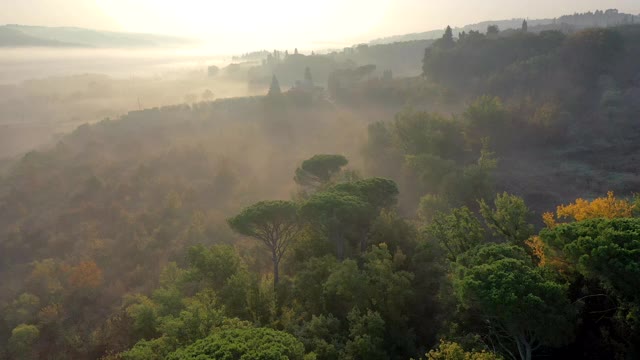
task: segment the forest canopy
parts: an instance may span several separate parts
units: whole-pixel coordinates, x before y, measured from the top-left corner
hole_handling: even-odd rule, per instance
[[[507,31],[492,23],[483,31],[456,32],[449,26],[436,41],[357,47],[330,54],[262,52],[246,56],[262,59],[246,70],[248,84],[264,84],[264,95],[214,100],[213,92],[185,104],[137,110],[115,119],[82,125],[53,144],[1,165],[0,189],[0,359],[220,359],[231,360],[522,359],[630,359],[640,354],[640,228],[637,161],[640,157],[638,118],[640,111],[640,26],[631,24],[574,31],[538,30],[525,21],[519,29]],[[398,76],[407,61],[422,65],[422,74]],[[416,56],[400,62],[396,51]],[[215,68],[209,72],[212,78],[227,70]]]

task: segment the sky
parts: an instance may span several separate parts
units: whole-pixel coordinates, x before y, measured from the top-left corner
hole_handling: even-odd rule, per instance
[[[612,8],[629,13],[640,14],[640,0],[541,0],[533,1],[511,0],[459,0],[455,1],[429,0],[181,0],[0,0],[0,24],[11,23],[50,26],[74,26],[105,30],[167,34],[202,38],[214,45],[228,50],[297,47],[301,49],[341,47],[386,36],[444,28],[448,25],[461,26],[482,21],[515,18],[551,18],[566,14]]]

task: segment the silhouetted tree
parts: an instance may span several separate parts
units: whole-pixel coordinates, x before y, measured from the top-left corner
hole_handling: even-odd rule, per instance
[[[282,95],[282,92],[278,81],[275,75],[273,75],[271,83],[268,94],[269,97],[273,97]]]
[[[215,77],[219,72],[219,67],[218,67],[214,65],[208,67],[208,76],[211,77]]]
[[[213,92],[209,89],[206,89],[201,96],[202,100],[205,101],[211,101],[214,97],[215,96]]]
[[[230,227],[235,231],[243,235],[252,237],[263,242],[271,252],[272,258],[274,278],[274,286],[278,285],[279,277],[279,265],[289,245],[298,233],[299,229],[298,222],[298,210],[296,204],[288,201],[262,201],[244,209],[236,216],[228,220]]]
[[[495,36],[495,35],[499,34],[499,27],[496,25],[489,25],[487,28],[487,35],[491,36]]]
[[[452,28],[448,25],[443,36],[441,40],[440,45],[442,48],[450,48],[454,46],[455,44],[454,42]]]
[[[309,67],[306,67],[305,70],[304,78],[306,83],[309,85],[313,85],[313,80],[311,72]]]
[[[523,20],[521,31],[526,33],[527,31],[528,33],[528,24],[526,20]]]
[[[312,188],[314,189],[324,187],[330,182],[332,177],[341,171],[342,168],[348,164],[348,160],[343,155],[318,154],[304,161],[301,166],[296,169],[294,180],[299,185]]]

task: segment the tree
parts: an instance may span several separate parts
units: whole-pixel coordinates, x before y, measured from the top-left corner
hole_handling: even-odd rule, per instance
[[[380,211],[381,209],[388,208],[396,204],[399,193],[398,187],[394,181],[388,179],[378,178],[369,178],[350,182],[342,183],[335,185],[328,189],[328,191],[345,192],[359,197],[370,205],[376,211]]]
[[[625,49],[624,40],[620,32],[611,29],[601,28],[594,28],[581,31],[568,37],[561,49],[561,54],[562,60],[566,67],[583,86],[593,86],[601,75],[609,71],[615,64],[615,60],[618,59]]]
[[[378,313],[370,310],[363,314],[356,308],[350,312],[348,316],[349,324],[349,338],[345,348],[346,355],[345,359],[350,360],[359,360],[361,359],[382,360],[390,358],[385,351],[384,344],[384,340],[385,322]]]
[[[345,256],[345,248],[346,236],[353,227],[353,224],[357,224],[361,222],[363,217],[368,216],[368,204],[356,196],[340,192],[320,192],[314,194],[302,205],[301,212],[303,217],[315,230],[324,235],[336,246],[336,256],[342,261]]]
[[[532,236],[534,231],[533,225],[529,222],[532,216],[532,212],[528,208],[523,199],[514,195],[510,195],[506,193],[496,195],[494,202],[494,208],[492,208],[483,200],[479,200],[480,212],[485,221],[486,225],[493,231],[494,235],[503,237],[508,242],[515,245],[524,246],[526,240]]]
[[[447,49],[452,48],[455,44],[453,37],[452,27],[448,26],[447,27],[443,35],[440,42],[440,46],[445,49]]]
[[[238,273],[241,269],[241,260],[234,248],[230,246],[219,245],[208,248],[202,245],[197,245],[190,248],[187,253],[187,261],[190,267],[186,275],[186,279],[193,282],[202,283],[202,288],[212,288],[217,291],[221,290],[232,276]]]
[[[396,183],[391,180],[379,178],[370,178],[356,181],[338,184],[328,189],[328,191],[337,192],[342,192],[356,196],[368,205],[366,210],[369,215],[360,217],[361,223],[356,225],[360,228],[360,249],[361,253],[365,253],[368,243],[368,233],[372,223],[379,215],[381,210],[390,208],[397,203],[397,197],[399,193]]]
[[[278,97],[282,95],[282,93],[279,82],[275,75],[273,75],[272,78],[271,84],[267,96],[271,98]]]
[[[448,211],[450,209],[450,205],[445,197],[435,194],[427,194],[420,198],[420,202],[418,208],[417,215],[420,220],[425,223],[431,223],[435,216],[439,213]]]
[[[203,101],[209,101],[213,100],[214,96],[215,96],[213,92],[209,89],[207,89],[202,93],[201,97]]]
[[[84,261],[70,269],[69,278],[69,283],[73,288],[92,289],[98,288],[102,284],[103,278],[103,272],[94,261]]]
[[[640,286],[640,243],[637,238],[640,233],[640,218],[595,218],[582,221],[558,225],[552,229],[544,229],[540,235],[543,241],[561,254],[563,258],[569,261],[582,276],[600,282],[604,288],[612,292],[624,302],[631,303],[640,311],[640,294],[638,290]]]
[[[448,213],[439,212],[434,216],[432,222],[424,230],[427,237],[435,241],[444,248],[448,255],[449,261],[454,261],[462,254],[481,244],[485,238],[484,230],[478,220],[466,206],[452,210]]]
[[[143,295],[136,295],[134,296],[128,296],[124,301],[128,303],[126,307],[126,313],[132,320],[131,329],[136,338],[146,340],[154,338],[158,335],[157,328],[158,322],[157,305],[149,298]]]
[[[210,65],[212,66],[208,66],[208,76],[211,77],[215,77],[219,72],[219,67],[214,65]]]
[[[4,319],[7,325],[12,327],[22,323],[29,323],[35,320],[37,312],[42,306],[41,300],[35,295],[28,293],[23,293],[16,298],[13,302],[4,309],[6,313]]]
[[[543,218],[546,225],[551,228],[557,225],[556,220],[565,219],[569,218],[575,221],[581,221],[589,219],[602,218],[610,219],[619,218],[631,218],[637,206],[624,199],[618,199],[614,196],[614,192],[609,191],[606,197],[601,197],[590,201],[580,198],[576,199],[574,203],[566,205],[561,205],[557,207],[555,218],[553,213],[544,213]]]
[[[524,33],[528,32],[528,24],[526,20],[527,19],[523,20],[522,24],[521,31]]]
[[[296,204],[288,201],[261,201],[244,209],[236,216],[228,220],[228,222],[232,229],[243,235],[252,237],[261,241],[271,252],[273,266],[274,282],[274,286],[278,285],[279,277],[279,265],[291,242],[295,238],[299,231],[298,208]]]
[[[196,294],[194,297],[183,299],[184,307],[178,314],[171,314],[160,319],[160,322],[158,327],[164,337],[170,338],[172,342],[181,345],[185,345],[190,344],[209,335],[216,329],[220,328],[224,324],[223,308],[219,303],[215,293],[212,289],[207,289]]]
[[[396,115],[390,130],[395,141],[395,145],[408,155],[414,155],[427,154],[437,156],[443,159],[450,160],[456,160],[461,158],[463,154],[464,142],[464,138],[460,124],[436,113],[430,113],[422,111],[404,111]]]
[[[251,359],[262,360],[303,360],[304,354],[304,345],[291,334],[267,328],[237,328],[217,331],[208,337],[183,348],[179,349],[168,356],[167,360],[185,360],[208,359],[233,360],[247,360]]]
[[[501,351],[512,357],[518,356],[523,360],[531,360],[533,353],[542,346],[559,346],[567,343],[572,338],[575,311],[567,298],[566,287],[553,280],[554,275],[546,269],[534,266],[531,260],[522,248],[506,244],[492,244],[477,248],[458,261],[458,266],[454,274],[454,284],[456,293],[465,309],[479,312],[488,326],[488,334],[501,346]]]
[[[463,347],[458,343],[441,340],[437,348],[426,354],[428,360],[502,360],[503,358],[497,354],[484,350],[478,351],[474,350],[470,351],[465,351]]]
[[[479,143],[481,139],[488,137],[497,138],[507,129],[508,121],[508,113],[504,106],[502,100],[496,96],[483,95],[476,99],[466,110],[463,115],[465,122],[467,132],[468,140]]]
[[[640,232],[640,218],[617,218],[611,219],[597,218],[559,225],[551,229],[545,229],[539,234],[545,246],[545,255],[553,256],[557,260],[555,266],[578,292],[574,295],[581,311],[582,322],[585,329],[595,327],[594,331],[611,333],[611,338],[622,339],[623,346],[615,352],[634,354],[640,341],[640,295],[638,291],[640,284],[640,244],[637,237]]]
[[[487,35],[490,36],[497,36],[499,33],[499,27],[496,25],[489,25],[487,28]]]
[[[306,82],[308,86],[313,86],[313,80],[311,72],[309,67],[307,67],[306,66],[304,75],[305,81]]]
[[[384,358],[396,358],[388,355],[395,354],[399,358],[406,358],[413,353],[413,338],[408,325],[408,307],[414,295],[412,288],[413,274],[400,269],[404,266],[401,256],[393,256],[386,245],[383,243],[378,246],[374,246],[363,256],[362,261],[348,259],[331,268],[331,273],[321,286],[326,300],[326,312],[333,314],[340,319],[347,319],[351,325],[351,340],[359,339],[355,341],[356,352],[364,351],[381,352]],[[368,321],[379,317],[383,321],[380,328],[366,330],[359,327],[372,325]],[[362,315],[358,309],[367,309],[367,314]],[[358,322],[364,318],[368,319],[366,325]],[[352,355],[356,358],[369,358],[361,357]],[[363,263],[360,267],[357,262]],[[354,327],[354,322],[359,324]]]
[[[8,345],[9,350],[15,359],[36,359],[36,353],[34,346],[40,336],[40,332],[37,327],[33,325],[21,324],[14,328],[11,332],[11,337],[9,338]]]
[[[340,358],[339,349],[343,348],[343,338],[341,332],[341,322],[331,314],[327,315],[313,315],[310,320],[303,325],[299,338],[305,344],[305,348],[311,351],[314,357],[309,356],[309,359],[322,360],[332,360]]]
[[[327,185],[335,174],[339,173],[343,167],[348,164],[348,160],[342,155],[318,154],[304,161],[296,170],[294,180],[299,185],[316,189]]]

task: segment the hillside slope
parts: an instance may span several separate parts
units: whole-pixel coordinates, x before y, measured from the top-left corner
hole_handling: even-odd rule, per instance
[[[640,15],[621,13],[614,9],[603,11],[599,10],[595,12],[579,13],[571,15],[565,15],[558,18],[536,19],[526,19],[530,30],[532,31],[571,29],[573,31],[594,27],[604,27],[617,26],[623,24],[629,24],[640,23]],[[488,21],[484,21],[479,23],[466,25],[461,27],[453,27],[454,35],[462,32],[477,31],[484,32],[491,25],[497,25],[501,30],[514,29],[520,29],[524,19],[520,18],[518,19],[511,19]],[[443,35],[444,30],[440,29],[423,32],[399,35],[372,40],[369,44],[379,44],[408,41],[416,40],[437,39]]]
[[[13,28],[4,26],[6,27],[0,27],[0,47],[75,47],[82,46],[78,44],[67,43],[50,39],[45,39],[25,34],[25,33]]]
[[[4,34],[3,41],[0,41],[0,46],[74,46],[104,48],[160,47],[182,46],[195,43],[193,39],[189,39],[176,37],[148,34],[126,33],[94,30],[81,28],[69,27],[54,27],[32,26],[19,25],[12,24],[0,27],[0,31]]]

